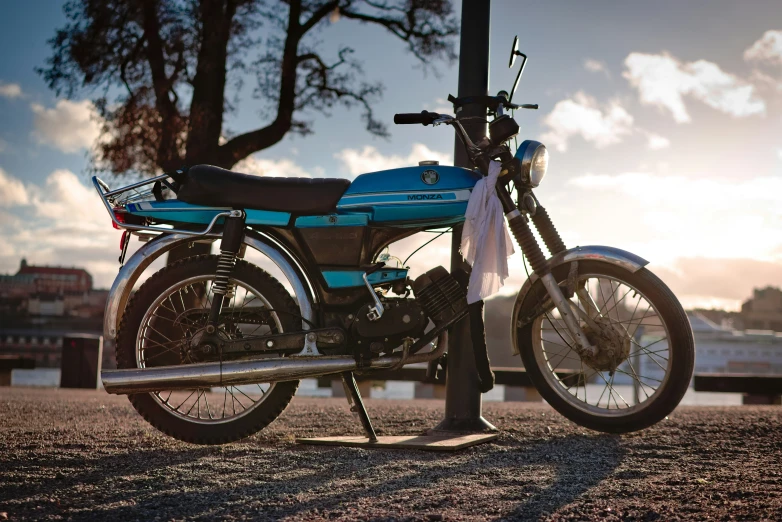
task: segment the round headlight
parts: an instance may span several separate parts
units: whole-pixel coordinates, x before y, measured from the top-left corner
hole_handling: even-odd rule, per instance
[[[525,140],[519,147],[515,155],[520,161],[521,165],[521,179],[522,183],[532,187],[538,187],[547,172],[549,156],[546,147],[542,143],[532,140]]]

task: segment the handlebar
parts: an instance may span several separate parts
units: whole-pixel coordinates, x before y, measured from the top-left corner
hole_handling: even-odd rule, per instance
[[[491,111],[496,113],[500,106],[506,109],[538,109],[538,104],[526,104],[518,105],[509,102],[505,91],[500,91],[499,96],[471,96],[458,98],[449,94],[448,101],[452,103],[457,110],[465,105],[474,104],[482,105]]]
[[[427,125],[431,124],[441,116],[433,112],[424,111],[420,113],[402,113],[394,115],[394,124],[420,124]]]

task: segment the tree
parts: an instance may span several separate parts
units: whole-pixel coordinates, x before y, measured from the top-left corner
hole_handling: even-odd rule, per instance
[[[321,54],[315,36],[323,25],[344,20],[377,26],[398,37],[426,70],[437,60],[455,60],[454,42],[458,29],[451,0],[70,0],[64,7],[68,22],[50,41],[53,53],[40,72],[52,90],[70,97],[88,92],[104,120],[103,135],[92,164],[119,173],[134,171],[150,174],[204,162],[228,169],[251,154],[277,144],[287,133],[310,134],[312,124],[303,117],[315,111],[327,112],[338,105],[361,107],[368,132],[385,137],[387,128],[373,117],[372,103],[382,94],[382,85],[362,80],[360,64],[352,59],[353,49],[342,47],[334,58]],[[224,117],[237,107],[239,87],[249,78],[255,79],[255,95],[269,101],[267,125],[236,136],[224,126]]]

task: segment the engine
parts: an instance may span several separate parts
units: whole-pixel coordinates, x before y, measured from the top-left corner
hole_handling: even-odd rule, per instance
[[[350,326],[351,336],[359,342],[362,347],[374,353],[386,353],[401,345],[405,338],[420,338],[429,324],[430,319],[437,326],[444,324],[456,313],[467,307],[465,292],[445,268],[439,266],[418,277],[412,284],[416,299],[380,297],[385,313],[377,320],[371,321],[367,318],[371,304],[366,304],[359,310]]]
[[[380,298],[384,308],[383,316],[374,321],[367,320],[369,309],[374,304],[366,304],[358,312],[351,326],[353,337],[358,339],[365,347],[367,342],[370,349],[373,353],[389,352],[401,345],[406,337],[417,338],[422,336],[428,322],[425,312],[416,300],[404,298]]]
[[[467,307],[466,295],[463,289],[449,272],[441,265],[430,270],[416,279],[413,284],[413,290],[417,300],[423,308],[427,316],[431,318],[435,325],[439,326],[445,323],[454,315]]]

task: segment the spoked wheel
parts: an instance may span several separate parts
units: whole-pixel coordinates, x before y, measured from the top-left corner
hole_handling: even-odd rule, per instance
[[[212,286],[217,266],[217,256],[198,256],[184,259],[159,271],[147,280],[132,298],[125,311],[117,336],[117,360],[119,368],[147,368],[219,361],[220,354],[198,342],[205,330],[213,297]],[[130,402],[146,420],[165,433],[183,441],[201,444],[220,444],[244,438],[264,428],[282,412],[295,394],[299,381],[283,382],[159,392],[129,395]],[[261,269],[243,261],[237,261],[231,280],[233,291],[223,306],[216,335],[226,340],[300,330],[299,308],[279,282]],[[268,357],[281,357],[281,354],[269,354]]]
[[[688,319],[677,299],[664,283],[645,268],[633,273],[614,265],[597,261],[579,262],[575,294],[570,300],[572,313],[577,317],[587,338],[598,348],[597,354],[580,356],[576,350],[576,344],[556,309],[552,309],[517,330],[517,340],[524,365],[534,384],[548,403],[566,417],[583,426],[603,432],[622,433],[643,429],[661,420],[677,406],[688,388],[694,365],[694,343]],[[548,295],[538,281],[523,303],[514,321],[530,313]],[[556,279],[564,287],[570,266],[559,266],[552,272]]]

